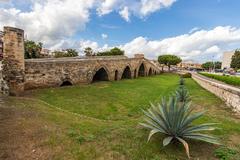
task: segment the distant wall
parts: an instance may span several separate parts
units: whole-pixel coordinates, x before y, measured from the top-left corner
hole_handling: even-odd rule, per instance
[[[240,89],[226,84],[224,84],[215,80],[213,80],[211,79],[195,73],[193,75],[192,73],[192,78],[200,85],[207,90],[211,92],[223,100],[229,106],[236,112],[239,112],[240,114]]]

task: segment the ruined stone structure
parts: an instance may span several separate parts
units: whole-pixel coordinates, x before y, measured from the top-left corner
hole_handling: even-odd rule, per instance
[[[144,56],[140,54],[137,55],[133,58],[128,58],[124,56],[97,57],[85,58],[76,57],[74,58],[56,58],[34,59],[24,60],[24,39],[23,41],[24,34],[23,30],[15,28],[9,27],[4,27],[4,59],[3,72],[4,78],[7,83],[9,87],[9,91],[11,95],[18,95],[24,91],[30,89],[52,87],[70,85],[81,84],[85,83],[86,84],[92,83],[98,81],[117,81],[123,79],[129,79],[136,78],[142,76],[146,76],[155,75],[160,73],[159,67],[150,61],[144,58]]]
[[[211,79],[200,75],[195,73],[193,73],[192,76],[193,79],[200,85],[207,90],[211,92],[223,100],[229,106],[233,109],[233,111],[240,113],[240,89],[223,83]]]
[[[24,31],[20,29],[16,28],[8,27],[4,27],[3,44],[3,78],[6,82],[9,88],[9,91],[10,95],[18,95],[24,91],[24,78],[25,72],[24,74],[25,69],[24,56]]]

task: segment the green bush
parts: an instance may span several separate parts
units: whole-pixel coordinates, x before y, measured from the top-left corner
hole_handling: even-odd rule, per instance
[[[168,102],[164,98],[161,103],[156,105],[151,104],[151,108],[146,111],[143,111],[145,115],[145,122],[140,124],[146,128],[151,130],[149,134],[148,142],[152,136],[157,133],[162,133],[166,135],[163,141],[163,146],[166,146],[172,142],[177,141],[181,142],[185,148],[187,156],[190,158],[189,147],[185,139],[193,139],[207,142],[215,144],[219,144],[218,140],[214,137],[204,134],[198,132],[205,131],[215,130],[214,123],[210,123],[195,125],[193,125],[193,121],[200,118],[205,112],[192,113],[192,108],[189,103],[180,103],[176,97],[171,97]]]
[[[181,77],[184,78],[191,78],[192,77],[191,73],[184,73],[186,74],[182,74]]]
[[[221,147],[215,150],[214,155],[215,153],[215,156],[221,160],[234,160],[240,155],[237,155],[237,151],[223,146],[224,147]]]
[[[204,76],[218,80],[226,83],[231,85],[240,86],[240,78],[238,77],[231,76],[219,75],[214,74],[206,73],[201,72],[200,74]]]

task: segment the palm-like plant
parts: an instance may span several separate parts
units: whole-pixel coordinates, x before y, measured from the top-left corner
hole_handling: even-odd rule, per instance
[[[183,86],[185,83],[184,78],[182,77],[180,77],[179,84],[181,86]]]
[[[175,94],[179,102],[189,102],[190,100],[190,96],[188,91],[184,86],[180,86],[175,92]]]
[[[176,140],[182,143],[185,148],[187,156],[190,158],[188,142],[187,144],[186,139],[192,139],[199,140],[215,144],[219,144],[217,138],[204,134],[198,133],[201,131],[206,131],[215,130],[214,123],[208,123],[197,125],[193,125],[192,122],[197,119],[201,117],[205,112],[192,113],[193,110],[190,103],[179,103],[176,97],[172,97],[169,99],[169,103],[167,103],[166,99],[163,99],[161,103],[156,105],[151,104],[151,108],[146,111],[143,111],[145,115],[145,122],[140,124],[145,127],[151,130],[148,138],[148,142],[152,136],[157,133],[164,133],[167,137],[163,141],[163,146],[167,146],[172,141]]]

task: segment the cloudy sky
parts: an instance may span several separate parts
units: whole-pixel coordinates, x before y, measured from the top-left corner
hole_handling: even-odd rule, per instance
[[[224,51],[240,48],[240,16],[239,12],[240,4],[240,0],[0,0],[0,31],[5,25],[18,27],[24,29],[28,39],[44,42],[44,47],[53,49],[68,48],[73,48],[77,49],[81,52],[85,47],[91,47],[95,50],[105,50],[115,46],[121,47],[129,57],[136,53],[144,53],[147,58],[153,59],[162,54],[175,54],[180,56],[186,60],[194,60],[200,62],[213,59],[220,60]]]

